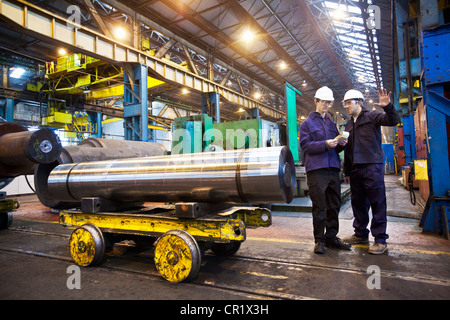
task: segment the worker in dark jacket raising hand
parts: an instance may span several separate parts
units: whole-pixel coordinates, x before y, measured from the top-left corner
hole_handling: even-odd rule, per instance
[[[341,204],[340,161],[338,154],[343,150],[343,146],[347,143],[347,139],[335,139],[339,134],[336,124],[328,117],[328,108],[334,103],[333,91],[327,87],[323,87],[318,89],[315,95],[315,99],[316,111],[310,113],[308,117],[302,124],[300,130],[300,145],[303,151],[307,176],[307,182],[309,189],[309,193],[312,203],[313,227],[313,231],[315,242],[314,252],[318,254],[325,254],[325,246],[348,250],[352,247],[337,237],[339,226],[338,216]]]
[[[362,243],[368,243],[369,230],[367,228],[369,221],[369,207],[372,211],[371,232],[375,239],[375,243],[368,249],[370,254],[380,254],[386,251],[388,235],[386,231],[387,223],[387,210],[384,177],[384,165],[382,147],[381,126],[396,126],[400,121],[400,117],[390,100],[391,93],[387,94],[387,90],[378,90],[379,102],[373,105],[384,108],[384,112],[370,111],[363,106],[364,98],[361,92],[354,90],[349,90],[344,97],[343,104],[350,117],[345,130],[350,133],[344,154],[344,164],[345,182],[350,183],[351,193],[351,201],[354,217],[354,235],[343,240],[353,244]]]

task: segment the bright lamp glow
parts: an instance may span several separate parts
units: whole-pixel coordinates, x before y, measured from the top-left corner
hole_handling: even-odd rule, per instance
[[[117,39],[125,39],[127,37],[128,33],[125,29],[121,27],[117,27],[116,29],[115,27],[114,34]]]
[[[66,54],[67,54],[67,53],[66,49],[62,48],[59,48],[58,50],[58,54],[62,56]]]
[[[248,42],[252,41],[254,38],[255,37],[255,33],[249,29],[247,29],[242,33],[241,37],[243,41]]]
[[[357,50],[352,48],[349,53],[348,56],[348,57],[357,58],[361,56],[361,52]]]
[[[335,20],[344,20],[347,16],[347,15],[346,11],[342,8],[337,8],[332,14],[332,18]]]
[[[18,67],[14,68],[12,73],[10,75],[11,78],[16,78],[16,79],[21,77],[25,72],[25,69],[21,68],[16,68]]]

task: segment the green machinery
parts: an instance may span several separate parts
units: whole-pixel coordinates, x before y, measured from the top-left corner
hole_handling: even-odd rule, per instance
[[[172,127],[172,154],[181,154],[220,150],[228,150],[244,148],[255,148],[281,145],[280,133],[280,129],[278,124],[258,118],[245,120],[217,123],[213,123],[213,119],[206,114],[175,118]]]
[[[286,112],[287,114],[287,135],[288,145],[293,155],[296,166],[300,164],[299,147],[298,134],[297,106],[296,108],[296,94],[302,95],[303,94],[290,84],[286,82],[285,85]]]

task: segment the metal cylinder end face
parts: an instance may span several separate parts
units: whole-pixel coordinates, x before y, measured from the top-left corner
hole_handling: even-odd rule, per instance
[[[292,176],[291,168],[290,164],[287,162],[285,162],[283,166],[283,170],[284,182],[286,187],[290,187],[291,185],[291,174]]]
[[[52,130],[45,128],[34,132],[31,136],[27,147],[28,151],[28,156],[33,162],[42,164],[51,163],[57,160],[62,150],[62,146],[59,138]]]

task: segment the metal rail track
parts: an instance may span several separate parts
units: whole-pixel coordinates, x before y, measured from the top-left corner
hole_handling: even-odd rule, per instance
[[[286,299],[290,300],[309,299],[314,298],[304,296],[259,288],[239,285],[231,283],[216,281],[208,279],[201,275],[201,270],[199,277],[188,284],[200,287],[206,287],[218,290],[227,293],[239,294],[251,299],[278,299],[282,300]],[[341,274],[366,275],[366,270],[357,268],[323,265],[312,263],[295,262],[268,257],[260,257],[241,255],[237,254],[234,256],[225,258],[233,263],[242,263],[250,265],[260,264],[272,267],[272,269],[283,268],[293,268],[313,270],[327,270]],[[446,287],[450,287],[450,279],[424,275],[420,276],[406,272],[395,272],[383,271],[383,279],[394,279],[409,282],[415,282],[432,285],[437,285]],[[7,252],[30,255],[68,262],[72,261],[70,255],[57,254],[20,248],[9,248],[0,244],[0,251]],[[134,274],[142,276],[146,276],[163,280],[157,270],[151,271],[142,271],[137,268],[133,269],[133,266],[123,265],[118,266],[114,265],[102,264],[99,268],[104,268],[128,274]],[[70,235],[57,233],[23,229],[11,227],[9,230],[17,233],[22,232],[44,237],[60,237],[69,240]],[[248,271],[238,271],[240,273],[263,277],[283,280],[288,278],[282,275],[264,274]],[[213,265],[217,262],[213,255],[205,254],[209,268],[221,268]],[[136,247],[125,242],[116,244],[119,248]]]
[[[249,289],[244,289],[241,287],[218,285],[208,281],[199,281],[196,279],[188,284],[200,287],[209,287],[224,292],[229,292],[235,294],[239,294],[251,299],[264,299],[262,300],[272,299],[279,300],[277,299],[286,300],[313,299],[313,298],[267,291],[263,292]],[[0,244],[0,251],[29,255],[62,261],[73,262],[72,258],[68,255],[51,254],[49,253],[19,248],[6,248]],[[125,273],[151,277],[160,279],[161,281],[165,281],[157,270],[144,272],[139,270],[135,270],[121,266],[109,266],[105,264],[100,265],[94,268],[103,268]],[[57,237],[64,238],[68,240],[70,239],[70,235],[60,234],[52,232],[47,232],[10,227],[8,230],[15,232],[28,233],[40,236]],[[136,246],[125,243],[116,243],[115,246],[124,247],[134,247]],[[266,260],[269,262],[276,262],[274,261]],[[243,256],[242,259],[246,259]]]

